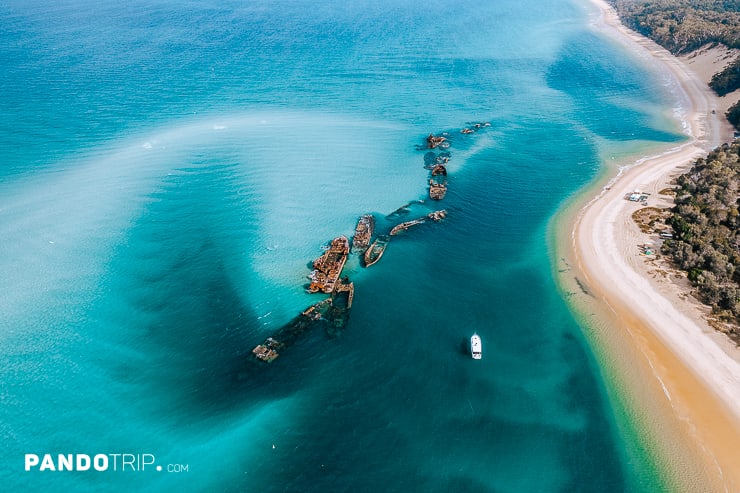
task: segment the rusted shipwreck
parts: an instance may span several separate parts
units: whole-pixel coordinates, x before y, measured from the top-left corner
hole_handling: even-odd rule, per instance
[[[351,251],[362,254],[369,247],[371,238],[375,227],[375,217],[369,213],[360,217],[357,224],[353,238]]]
[[[335,336],[339,334],[341,330],[347,323],[352,305],[354,296],[354,284],[346,277],[338,282],[335,289],[332,294],[330,306],[327,318],[328,325],[327,328],[327,334],[330,336]]]
[[[426,223],[430,219],[436,222],[441,220],[445,218],[447,211],[445,210],[438,210],[430,213],[423,217],[402,223],[392,228],[389,234],[393,236],[405,231],[414,226]]]
[[[345,236],[341,236],[334,239],[325,253],[313,262],[314,269],[309,276],[311,282],[307,290],[308,292],[313,293],[318,292],[331,293],[334,289],[335,284],[340,275],[348,256],[349,250],[349,244],[348,240]]]
[[[429,195],[432,200],[440,200],[444,198],[447,192],[447,168],[442,164],[436,164],[431,172],[431,177],[429,180]]]
[[[349,314],[352,306],[354,294],[354,284],[346,277],[337,282],[331,297],[322,300],[312,305],[271,335],[262,343],[256,346],[252,351],[253,357],[262,362],[270,363],[279,357],[283,350],[296,342],[301,335],[316,327],[324,327],[327,334],[332,337],[339,335],[349,319]]]
[[[430,150],[438,147],[443,148],[449,147],[446,137],[442,136],[436,136],[430,133],[426,140],[427,146]]]
[[[258,360],[270,363],[278,358],[282,349],[293,344],[299,336],[315,326],[323,323],[324,315],[327,314],[331,304],[331,299],[327,298],[309,307],[266,339],[263,343],[258,345],[252,350],[252,354]]]
[[[378,262],[384,253],[390,239],[387,235],[381,235],[376,238],[372,244],[365,252],[363,257],[364,261],[364,266],[368,267]]]

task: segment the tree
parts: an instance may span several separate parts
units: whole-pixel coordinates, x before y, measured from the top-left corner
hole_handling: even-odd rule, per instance
[[[698,159],[689,171],[678,178],[674,205],[671,215],[667,220],[673,231],[673,239],[664,243],[662,251],[671,258],[677,267],[687,272],[689,280],[697,287],[699,296],[717,312],[733,317],[740,321],[740,244],[740,224],[738,208],[740,202],[740,140],[731,144],[727,144],[713,151],[704,159]]]

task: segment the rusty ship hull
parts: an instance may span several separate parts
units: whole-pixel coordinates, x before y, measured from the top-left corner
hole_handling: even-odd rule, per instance
[[[309,286],[308,291],[312,293],[316,292],[331,293],[334,289],[336,283],[346,262],[349,251],[349,242],[345,236],[341,236],[333,239],[327,251],[313,262],[314,271],[310,275],[311,282]]]
[[[369,247],[375,226],[375,217],[369,213],[360,217],[357,224],[353,238],[351,250],[352,252],[363,253]]]
[[[429,181],[429,195],[432,200],[442,200],[445,196],[447,192],[447,168],[442,164],[436,164],[432,170],[431,174],[431,178]]]
[[[389,239],[387,236],[379,236],[366,251],[364,255],[364,264],[366,268],[373,265],[379,261],[386,249]]]

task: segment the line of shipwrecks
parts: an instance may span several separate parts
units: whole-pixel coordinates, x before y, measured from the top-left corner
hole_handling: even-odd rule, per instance
[[[431,212],[419,218],[399,223],[392,227],[387,233],[379,234],[373,238],[376,227],[375,217],[371,214],[362,215],[357,223],[351,245],[346,236],[340,236],[332,240],[325,252],[312,263],[313,270],[308,276],[310,281],[306,292],[328,294],[328,297],[310,306],[252,350],[254,357],[258,360],[271,363],[279,356],[281,351],[292,344],[304,333],[317,326],[323,326],[329,336],[337,336],[347,324],[354,297],[354,285],[348,276],[341,277],[350,252],[358,255],[362,261],[361,265],[369,267],[377,263],[382,257],[392,237],[429,221],[438,222],[446,217],[447,211],[443,209]],[[434,200],[443,200],[447,191],[447,165],[450,155],[446,152],[433,156],[429,181],[429,197]],[[447,149],[450,145],[445,135],[430,135],[426,139],[426,149]],[[413,202],[403,206],[385,218],[394,219],[410,211]],[[465,127],[460,132],[464,134],[471,133],[491,123],[476,123],[471,127]]]

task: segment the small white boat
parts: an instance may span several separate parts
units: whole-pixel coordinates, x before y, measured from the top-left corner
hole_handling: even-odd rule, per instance
[[[480,336],[476,332],[471,338],[471,354],[473,359],[482,359],[482,344]]]

